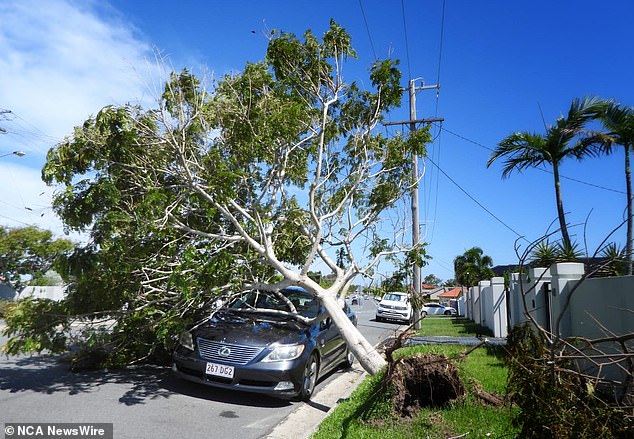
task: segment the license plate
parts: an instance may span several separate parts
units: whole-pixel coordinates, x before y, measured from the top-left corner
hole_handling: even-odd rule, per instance
[[[234,366],[223,365],[214,363],[207,362],[206,365],[206,374],[221,377],[233,379],[234,375]]]

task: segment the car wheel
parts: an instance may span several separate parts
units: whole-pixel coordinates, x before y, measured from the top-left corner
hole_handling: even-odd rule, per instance
[[[444,315],[451,315],[451,311],[447,310],[444,312]]]
[[[351,368],[353,364],[354,360],[354,355],[347,346],[346,351],[345,358],[342,364],[345,369]]]
[[[319,368],[318,363],[317,357],[313,352],[310,356],[305,366],[303,378],[301,391],[299,397],[302,401],[306,401],[310,400],[314,390],[317,381]]]
[[[381,317],[377,316],[375,316],[375,320],[378,322],[382,322],[383,320]]]
[[[421,311],[421,313],[420,313],[422,318],[426,317],[427,316],[427,312],[425,311]]]

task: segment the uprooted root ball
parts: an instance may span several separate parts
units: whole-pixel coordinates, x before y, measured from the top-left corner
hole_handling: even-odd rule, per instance
[[[451,401],[465,395],[465,388],[459,377],[457,367],[443,355],[418,355],[410,357],[403,358],[393,363],[387,376],[390,384],[394,390],[393,403],[394,410],[400,417],[411,417],[417,413],[421,407],[441,407],[446,405]]]

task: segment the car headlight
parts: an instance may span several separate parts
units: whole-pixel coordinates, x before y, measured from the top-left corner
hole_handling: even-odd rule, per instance
[[[179,345],[188,349],[192,351],[194,351],[194,347],[193,338],[191,332],[187,331],[183,331],[185,332],[182,332],[179,338]]]
[[[304,349],[304,345],[278,345],[273,347],[273,350],[261,361],[266,362],[282,361],[289,360],[293,360],[301,356]]]

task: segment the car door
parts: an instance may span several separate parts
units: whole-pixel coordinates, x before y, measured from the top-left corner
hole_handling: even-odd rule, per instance
[[[333,361],[335,361],[342,356],[345,349],[345,344],[341,335],[337,327],[333,324],[332,320],[328,315],[324,309],[322,309],[325,318],[318,323],[318,333],[316,337],[316,341],[321,354],[322,369],[329,367]]]
[[[428,313],[434,315],[442,314],[444,312],[438,304],[428,304]]]

